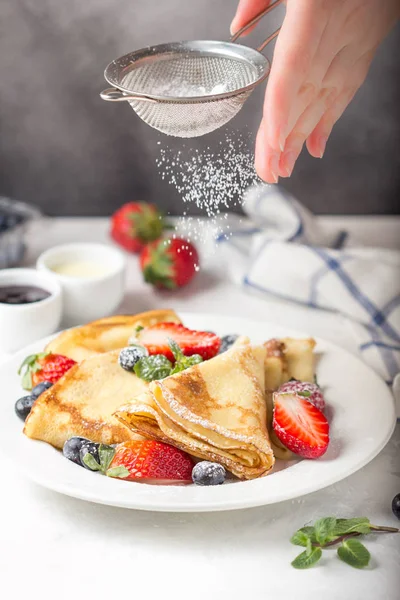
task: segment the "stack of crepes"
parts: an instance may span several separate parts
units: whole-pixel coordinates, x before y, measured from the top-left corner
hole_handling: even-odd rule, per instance
[[[223,354],[159,381],[152,382],[147,391],[114,413],[117,418],[135,432],[173,445],[196,457],[221,463],[232,473],[242,479],[253,479],[267,473],[275,463],[267,428],[267,405],[265,399],[265,362],[267,351],[264,346],[252,346],[248,344],[240,344]]]

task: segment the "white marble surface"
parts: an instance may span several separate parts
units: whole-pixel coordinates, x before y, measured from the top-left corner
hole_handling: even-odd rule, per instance
[[[1,527],[0,562],[0,595],[7,600],[25,597],[45,600],[123,597],[191,599],[219,598],[263,600],[273,594],[284,600],[291,598],[302,600],[327,599],[394,600],[398,598],[399,583],[400,535],[373,536],[366,542],[373,557],[371,568],[362,572],[350,568],[335,557],[335,551],[330,551],[316,568],[304,572],[295,570],[289,565],[299,549],[289,543],[290,536],[297,528],[319,517],[332,514],[345,517],[366,515],[376,524],[397,526],[398,522],[391,513],[391,500],[400,490],[400,428],[399,424],[389,444],[374,461],[347,479],[322,491],[288,502],[255,509],[213,514],[162,514],[131,511],[86,503],[45,490],[23,478],[13,466],[3,459],[0,501]],[[355,352],[355,343],[341,327],[337,317],[247,294],[226,280],[223,265],[216,254],[191,286],[172,295],[153,291],[141,282],[136,257],[129,257],[128,290],[121,312],[135,312],[169,305],[177,310],[222,313],[275,321],[331,340]],[[32,265],[40,252],[51,245],[68,241],[107,241],[107,224],[105,219],[50,219],[31,233],[26,263]],[[400,220],[394,217],[346,218],[325,217],[324,222],[347,227],[361,240],[388,247],[400,247]]]

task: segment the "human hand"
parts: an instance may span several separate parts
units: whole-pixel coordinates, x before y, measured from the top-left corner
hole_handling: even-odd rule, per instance
[[[322,158],[332,129],[364,81],[377,48],[396,21],[400,14],[400,0],[287,0],[285,17],[276,44],[264,102],[263,116],[257,136],[255,164],[259,177],[270,183],[276,183],[279,176],[289,177],[305,142],[311,156]],[[231,28],[232,33],[236,32],[270,4],[271,0],[240,0]]]

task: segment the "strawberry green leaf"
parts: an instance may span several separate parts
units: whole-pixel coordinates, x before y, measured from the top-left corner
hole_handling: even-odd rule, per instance
[[[101,465],[97,462],[93,456],[93,455],[88,452],[83,458],[83,461],[86,466],[93,471],[100,471],[102,470]]]
[[[292,562],[291,564],[294,568],[299,569],[305,569],[309,568],[317,563],[320,559],[322,555],[322,549],[313,547],[310,553],[307,552],[307,550],[298,555]]]
[[[115,450],[112,446],[100,444],[99,449],[99,456],[101,469],[104,474],[107,471],[115,455]]]
[[[369,563],[371,557],[369,552],[367,548],[359,541],[353,538],[351,538],[343,541],[341,546],[337,550],[338,557],[344,562],[355,568],[365,568]]]
[[[306,398],[311,396],[311,392],[309,391],[300,391],[302,392],[298,392],[298,395]]]
[[[119,478],[124,478],[128,477],[130,473],[128,469],[126,467],[122,466],[118,466],[109,469],[106,471],[106,475],[110,477]]]

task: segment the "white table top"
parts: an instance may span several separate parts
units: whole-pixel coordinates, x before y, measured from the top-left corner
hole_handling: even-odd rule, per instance
[[[400,535],[371,536],[367,543],[373,557],[371,568],[361,572],[336,560],[334,549],[316,567],[306,572],[294,570],[289,564],[300,549],[289,544],[290,535],[298,528],[322,516],[368,516],[374,524],[399,526],[390,509],[393,496],[400,491],[400,469],[398,461],[400,446],[400,428],[399,424],[390,442],[375,460],[351,477],[322,491],[291,501],[262,508],[214,514],[167,514],[133,511],[86,503],[45,490],[23,478],[7,460],[2,461],[3,480],[0,507],[2,517],[0,555],[0,589],[7,600],[22,597],[45,600],[123,597],[212,599],[217,598],[260,600],[274,594],[285,600],[293,597],[299,600],[350,598],[368,600],[394,600],[398,597],[399,579]],[[326,338],[355,352],[355,342],[344,335],[335,316],[250,295],[226,280],[223,267],[217,256],[190,287],[169,295],[156,292],[141,282],[136,257],[129,257],[128,292],[120,312],[137,312],[168,305],[179,311],[208,312],[246,316],[266,321],[270,320]],[[44,228],[30,235],[26,264],[33,264],[37,255],[47,247],[69,241],[107,241],[107,223],[105,219],[49,219]],[[400,247],[400,219],[383,217],[359,218],[339,218],[325,217],[323,222],[343,225],[355,233],[359,239],[390,247]]]

